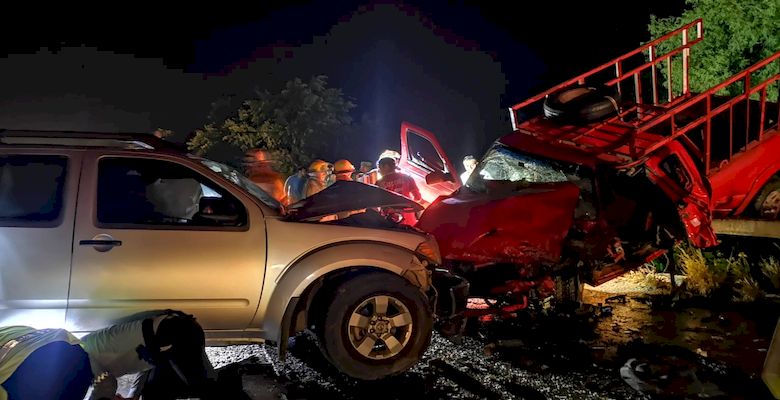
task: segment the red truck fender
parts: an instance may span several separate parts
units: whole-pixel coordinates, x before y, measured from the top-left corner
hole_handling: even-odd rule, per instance
[[[763,170],[754,181],[742,202],[736,211],[737,216],[741,214],[745,211],[747,207],[751,206],[764,188],[772,179],[774,177],[780,175],[780,160],[777,160],[764,168]]]

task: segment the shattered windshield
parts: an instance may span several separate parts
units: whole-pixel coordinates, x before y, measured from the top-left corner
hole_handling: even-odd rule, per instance
[[[269,194],[264,191],[236,169],[220,163],[209,160],[202,159],[201,162],[213,171],[218,173],[227,179],[241,187],[268,206],[278,210],[281,208],[281,204]]]
[[[510,149],[502,145],[497,144],[489,150],[470,177],[466,184],[471,189],[477,191],[484,191],[486,181],[498,181],[540,183],[572,182],[577,183],[581,180],[579,166],[557,162],[553,160],[539,158]]]
[[[468,185],[478,180],[501,180],[513,182],[524,181],[531,183],[544,183],[563,182],[567,181],[566,175],[560,167],[546,160],[537,159],[511,150],[503,146],[495,146],[485,156],[469,179]]]

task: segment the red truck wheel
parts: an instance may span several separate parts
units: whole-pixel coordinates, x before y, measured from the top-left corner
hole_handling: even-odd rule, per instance
[[[773,178],[764,188],[756,200],[755,205],[756,210],[763,219],[777,220],[780,215],[780,178]]]

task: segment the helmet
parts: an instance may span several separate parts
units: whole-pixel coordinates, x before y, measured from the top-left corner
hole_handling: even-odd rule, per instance
[[[396,151],[388,149],[387,149],[381,153],[379,157],[379,159],[386,158],[393,158],[397,164],[401,157],[399,153]]]
[[[398,160],[388,156],[384,156],[386,157],[381,157],[377,162],[377,168],[379,168],[381,164],[390,163],[392,162],[395,165],[393,166],[397,166]]]
[[[342,159],[335,162],[334,167],[335,173],[339,174],[342,173],[350,173],[355,171],[355,168],[349,160]]]
[[[328,172],[329,167],[332,167],[332,164],[331,164],[319,159],[314,161],[309,165],[308,172]]]

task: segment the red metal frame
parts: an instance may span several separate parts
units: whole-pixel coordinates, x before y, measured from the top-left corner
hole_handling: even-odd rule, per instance
[[[767,89],[780,79],[780,72],[754,85],[752,75],[776,62],[780,65],[780,51],[699,95],[691,93],[689,80],[690,48],[703,39],[703,24],[700,18],[626,54],[528,99],[509,108],[513,130],[519,131],[560,147],[574,147],[592,154],[603,161],[617,164],[622,168],[630,168],[645,162],[647,156],[677,139],[693,143],[686,135],[703,127],[703,143],[691,151],[703,160],[708,175],[719,167],[712,165],[712,120],[729,111],[729,153],[727,163],[740,153],[753,147],[771,133],[778,130],[778,123],[766,125]],[[613,88],[623,95],[632,89],[623,85],[633,83],[633,101],[627,103],[614,117],[584,126],[554,124],[539,116],[520,122],[520,114],[538,104],[549,95],[575,85],[586,85],[614,69],[614,76],[600,84]],[[658,92],[657,69],[665,62],[668,71],[672,71],[672,57],[679,55],[682,59],[682,77],[681,92],[675,95],[672,74],[668,74],[667,94],[663,100]],[[734,150],[734,106],[745,101],[745,147]],[[759,94],[758,106],[761,122],[755,140],[750,139],[750,97]],[[723,102],[716,93],[740,81],[744,83],[742,93]],[[642,82],[643,73],[648,73],[652,91],[649,103],[645,103]],[[671,40],[680,40],[680,45],[663,55],[657,56],[658,47]],[[624,63],[643,54],[648,61],[625,72]],[[679,126],[676,117],[687,116],[691,121]]]
[[[751,78],[754,73],[777,61],[780,68],[780,50],[771,56],[761,61],[704,92],[695,96],[660,116],[639,126],[636,131],[650,133],[652,129],[666,125],[671,129],[671,134],[645,149],[644,153],[648,154],[700,127],[704,126],[704,146],[703,150],[705,169],[708,175],[713,169],[711,163],[712,125],[714,118],[727,111],[729,112],[729,140],[730,146],[729,157],[726,161],[730,161],[738,152],[733,151],[734,120],[733,113],[734,106],[744,101],[746,105],[746,121],[745,134],[749,136],[750,108],[750,96],[760,92],[759,102],[760,116],[757,141],[752,141],[746,136],[745,150],[749,148],[752,142],[759,142],[764,139],[765,132],[777,130],[780,117],[780,111],[774,124],[765,127],[766,107],[767,100],[766,95],[767,88],[775,82],[780,81],[780,72],[755,85],[751,86]],[[742,94],[736,96],[713,108],[713,100],[718,92],[739,81],[744,81]],[[682,115],[694,115],[701,114],[696,119],[682,126],[678,127],[675,121],[675,116]],[[700,110],[703,103],[704,109]]]
[[[522,124],[518,124],[519,113],[530,106],[541,101],[551,94],[574,85],[585,85],[590,80],[610,69],[614,69],[615,77],[602,84],[615,88],[619,93],[623,93],[622,84],[629,79],[633,80],[634,85],[635,105],[624,111],[620,115],[627,115],[632,112],[651,114],[658,106],[674,104],[680,98],[689,94],[689,81],[687,68],[689,64],[690,48],[703,39],[703,24],[701,18],[694,21],[615,59],[576,77],[564,82],[509,108],[513,130],[518,130],[522,128]],[[683,82],[681,95],[675,97],[670,73],[666,102],[659,102],[657,79],[657,69],[659,64],[666,61],[668,70],[671,70],[672,57],[682,54],[683,64]],[[652,88],[652,104],[646,106],[643,102],[640,74],[649,70],[651,74]],[[661,56],[657,56],[657,47],[679,36],[681,45]],[[642,55],[646,56],[649,61],[626,72],[623,67],[625,62]],[[695,37],[691,41],[688,37],[692,28],[695,28]]]
[[[688,99],[659,116],[638,126],[633,135],[653,136],[659,139],[643,150],[642,155],[623,167],[631,167],[642,163],[648,155],[679,139],[693,144],[691,133],[698,133],[701,141],[691,153],[702,160],[704,170],[712,185],[712,206],[717,216],[738,216],[748,209],[768,181],[780,171],[780,162],[776,156],[780,150],[780,106],[767,102],[767,90],[775,84],[780,91],[780,50],[772,55],[713,87]],[[769,67],[774,63],[778,64],[778,72],[753,85],[755,73]],[[718,95],[724,88],[741,83],[741,93],[732,97]],[[777,115],[771,124],[767,116],[767,109],[776,109]],[[724,117],[727,123],[719,126],[723,130],[713,131],[720,119]],[[734,109],[744,118],[744,125],[740,125]],[[722,154],[714,161],[713,155],[716,150]],[[689,122],[678,123],[680,117],[688,118]],[[736,142],[737,135],[745,135]],[[758,101],[750,100],[757,95]],[[757,112],[758,120],[754,120]]]

